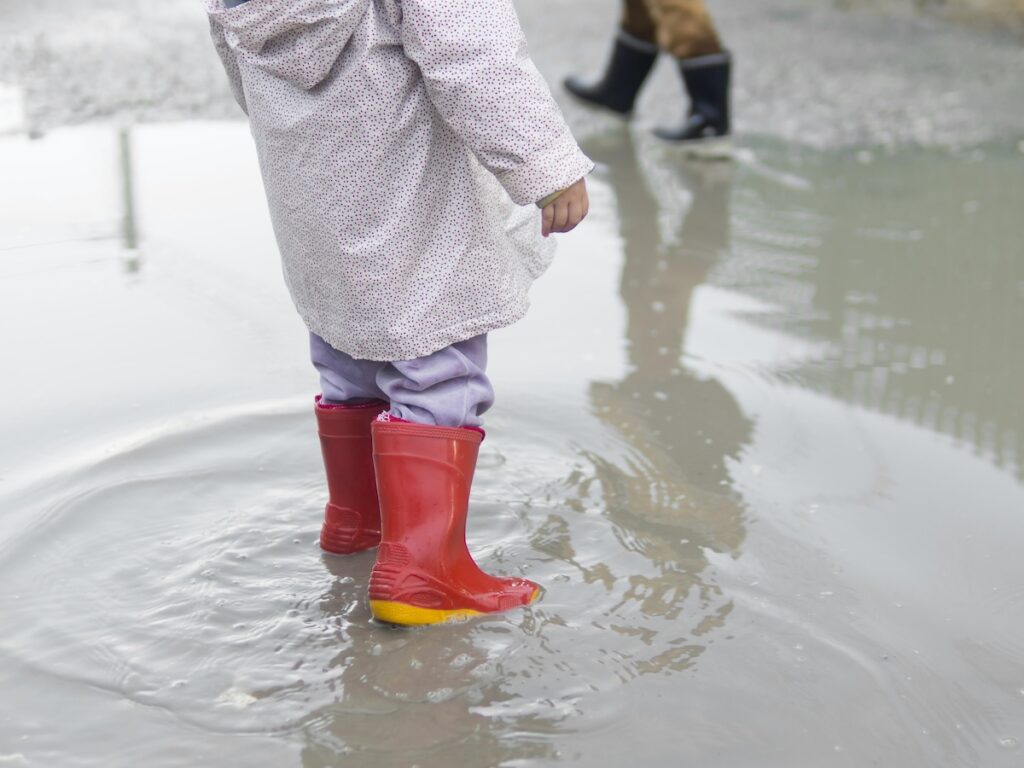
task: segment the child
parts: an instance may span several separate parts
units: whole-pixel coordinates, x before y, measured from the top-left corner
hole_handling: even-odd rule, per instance
[[[494,398],[485,370],[488,331],[514,323],[526,312],[528,287],[548,266],[552,254],[541,237],[571,230],[588,214],[585,176],[594,166],[577,145],[528,53],[511,0],[205,0],[214,40],[239,103],[249,116],[289,291],[310,332],[312,359],[321,376],[322,392],[315,405],[330,494],[320,544],[328,553],[345,554],[379,546],[369,585],[371,611],[378,620],[399,624],[427,624],[527,605],[538,597],[540,587],[524,579],[498,579],[479,570],[465,546],[465,526],[470,486],[483,433],[480,420]]]

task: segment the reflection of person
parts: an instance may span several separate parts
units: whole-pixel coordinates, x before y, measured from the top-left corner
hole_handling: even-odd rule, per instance
[[[606,153],[593,154],[607,165],[608,178],[616,194],[623,238],[624,260],[620,291],[627,310],[626,343],[630,370],[620,382],[593,382],[589,392],[596,415],[625,439],[627,455],[620,459],[591,455],[611,517],[644,542],[644,553],[654,561],[682,564],[686,575],[682,583],[705,589],[698,576],[706,563],[704,548],[735,552],[744,538],[741,503],[728,492],[727,458],[736,455],[749,436],[750,425],[731,395],[719,381],[694,374],[681,362],[692,297],[729,239],[729,198],[732,168],[728,165],[691,165],[680,169],[694,198],[684,220],[680,246],[665,247],[659,240],[658,209],[627,139]],[[679,576],[645,581],[637,591],[649,612],[669,612],[681,586]]]
[[[288,286],[311,335],[313,360],[322,377],[323,395],[316,407],[330,491],[322,547],[343,554],[380,544],[369,589],[375,617],[400,624],[431,623],[459,616],[503,610],[532,602],[540,588],[524,579],[496,579],[479,570],[465,547],[464,532],[469,490],[482,433],[479,427],[494,395],[485,372],[487,332],[516,322],[526,311],[528,286],[545,270],[551,255],[541,236],[571,230],[587,213],[586,175],[593,166],[575,142],[543,79],[524,53],[524,40],[511,0],[447,0],[383,0],[347,4],[326,0],[257,2],[206,0],[213,37],[239,104],[249,116]]]
[[[308,699],[321,704],[308,709],[294,730],[304,736],[300,765],[310,768],[339,765],[349,768],[424,766],[504,765],[532,759],[547,764],[555,759],[551,740],[514,738],[538,728],[532,714],[513,714],[523,708],[508,706],[510,712],[498,718],[491,713],[517,701],[505,669],[496,660],[512,644],[467,625],[436,633],[420,633],[412,643],[400,633],[365,632],[357,625],[347,626],[361,610],[352,607],[362,602],[345,566],[335,558],[325,558],[325,565],[336,578],[317,602],[321,625],[333,631],[300,633],[295,639],[295,656],[317,660],[318,672],[304,679]],[[265,690],[256,695],[278,698],[278,690]]]
[[[588,84],[575,77],[567,78],[565,87],[580,99],[625,115],[631,112],[637,95],[653,66],[661,49],[676,59],[690,104],[688,116],[682,126],[674,128],[659,128],[655,132],[660,138],[683,143],[695,153],[711,156],[724,155],[728,150],[727,137],[730,133],[729,93],[731,70],[731,54],[724,49],[703,0],[624,0],[623,17],[605,73],[597,83]]]

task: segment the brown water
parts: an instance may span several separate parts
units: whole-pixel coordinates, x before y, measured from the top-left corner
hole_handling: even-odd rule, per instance
[[[364,599],[371,556],[325,558],[315,546],[324,493],[311,409],[315,379],[305,359],[304,333],[285,296],[246,128],[233,122],[58,130],[35,142],[15,134],[0,141],[0,355],[3,362],[0,456],[0,764],[35,766],[540,766],[564,763],[591,766],[1011,766],[1024,761],[1024,407],[1024,264],[1020,149],[1012,141],[966,150],[795,150],[767,140],[749,142],[734,164],[693,165],[653,142],[612,129],[591,131],[585,147],[602,164],[592,182],[593,218],[564,244],[524,323],[493,336],[492,367],[498,392],[474,492],[469,544],[486,569],[536,578],[548,591],[533,609],[450,627],[401,632],[372,624]]]

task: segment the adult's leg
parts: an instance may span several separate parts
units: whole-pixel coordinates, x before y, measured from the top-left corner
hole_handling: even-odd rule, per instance
[[[591,81],[575,76],[567,77],[563,84],[569,92],[585,103],[604,108],[621,115],[629,115],[632,111],[637,95],[655,63],[658,55],[658,47],[656,43],[656,25],[644,0],[624,0],[622,17],[604,73],[598,81]]]
[[[724,50],[704,0],[627,0],[627,7],[630,2],[645,5],[648,11],[648,17],[653,24],[655,39],[661,49],[680,60],[720,53]],[[639,13],[633,13],[639,19]]]
[[[657,27],[656,34],[658,45],[677,59],[677,64],[690,104],[686,118],[681,126],[655,129],[655,133],[661,138],[685,145],[692,154],[712,158],[725,158],[729,156],[731,55],[724,49],[703,0],[645,0]]]
[[[648,0],[623,0],[620,28],[637,40],[652,44],[657,43],[657,26],[648,5]]]

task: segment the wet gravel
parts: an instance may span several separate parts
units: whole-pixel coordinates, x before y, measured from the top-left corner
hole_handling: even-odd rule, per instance
[[[713,0],[711,4],[723,36],[737,57],[734,99],[738,134],[771,136],[816,147],[875,144],[959,145],[1024,135],[1024,60],[1019,37],[922,16],[799,0]],[[72,4],[49,0],[19,5],[7,0],[0,15],[0,132],[43,132],[57,126],[99,120],[131,122],[239,116],[207,38],[205,18],[198,0],[166,0],[160,4],[118,0],[93,0]],[[616,0],[518,0],[518,5],[537,63],[554,84],[571,71],[598,72],[618,13]],[[663,61],[637,107],[640,126],[676,119],[683,109],[678,79],[668,59]],[[568,116],[578,126],[595,118],[567,103]]]

